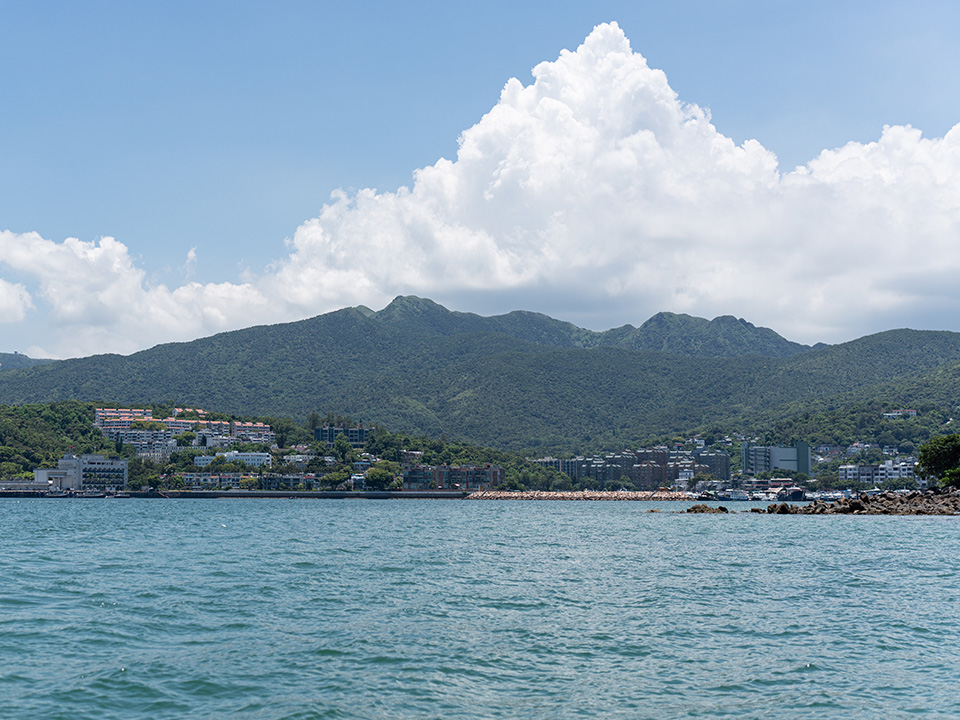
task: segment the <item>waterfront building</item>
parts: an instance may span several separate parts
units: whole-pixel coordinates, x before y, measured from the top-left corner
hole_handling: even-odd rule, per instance
[[[651,460],[644,460],[634,466],[634,474],[635,478],[634,483],[638,490],[649,491],[653,491],[664,485],[665,481],[665,466]]]
[[[365,475],[362,473],[353,473],[350,477],[349,481],[353,489],[358,491],[365,490]]]
[[[259,480],[259,485],[262,490],[271,490],[275,491],[286,490],[290,491],[295,490],[312,490],[319,489],[319,482],[317,476],[312,474],[282,474],[266,473]]]
[[[713,475],[716,479],[725,483],[729,482],[731,477],[730,468],[730,458],[728,454],[724,452],[714,451],[701,451],[694,454],[698,464],[706,466],[709,473]]]
[[[502,467],[486,464],[484,465],[468,465],[456,466],[442,465],[438,466],[416,465],[403,470],[403,490],[429,490],[434,489],[455,490],[480,490],[491,489],[504,482],[504,473]]]
[[[666,466],[669,460],[670,452],[666,446],[657,446],[650,448],[643,448],[636,451],[635,456],[639,462],[653,462],[662,466]]]
[[[185,473],[181,476],[184,482],[185,489],[194,490],[227,489],[225,488],[237,489],[241,487],[241,481],[245,478],[239,473]]]
[[[853,464],[841,465],[838,469],[838,478],[840,483],[853,481],[870,484],[877,484],[893,480],[915,480],[915,464],[911,462],[895,462],[890,459],[881,464]]]
[[[548,468],[552,468],[566,475],[573,480],[581,479],[582,475],[582,469],[585,459],[582,457],[578,457],[566,459],[559,459],[548,456],[543,458],[532,460],[532,462],[542,467]]]
[[[67,454],[59,462],[57,468],[42,468],[34,471],[35,482],[60,490],[89,491],[118,491],[126,488],[128,477],[128,462],[124,459],[109,459],[96,454],[71,455]]]
[[[685,477],[692,471],[693,475],[709,472],[720,480],[730,481],[730,457],[724,452],[699,450],[694,453],[682,450],[670,450],[664,446],[657,447],[611,453],[603,457],[578,457],[567,459],[557,459],[550,456],[531,461],[540,466],[556,469],[577,481],[591,479],[603,487],[618,480],[627,479],[638,489],[653,490]]]

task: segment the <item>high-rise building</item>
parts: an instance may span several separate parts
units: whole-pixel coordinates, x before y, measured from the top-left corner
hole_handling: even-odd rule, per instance
[[[811,466],[811,454],[808,442],[798,441],[791,447],[761,446],[755,446],[745,442],[742,446],[741,453],[743,473],[749,475],[753,475],[772,470],[786,470],[799,472],[809,475]]]

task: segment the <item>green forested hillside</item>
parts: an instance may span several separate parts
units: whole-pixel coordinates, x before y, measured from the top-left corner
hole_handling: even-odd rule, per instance
[[[399,297],[386,308],[378,313],[362,308],[366,315],[382,325],[414,332],[444,335],[484,333],[500,334],[540,345],[563,348],[583,348],[608,347],[632,350],[650,350],[695,357],[737,357],[747,355],[786,357],[805,351],[808,347],[786,340],[770,329],[756,327],[742,319],[724,316],[711,320],[667,312],[659,313],[638,328],[628,325],[602,332],[594,332],[538,313],[515,311],[501,316],[483,317],[470,313],[452,312],[427,299],[412,297]]]
[[[106,446],[106,441],[99,429],[93,427],[94,411],[91,405],[74,401],[49,404],[32,404],[16,407],[0,406],[0,477],[13,476],[52,463],[55,468],[58,459],[66,453],[78,454],[98,451]]]
[[[735,357],[752,354],[773,357],[788,357],[811,349],[805,346],[785,340],[771,329],[757,327],[746,321],[729,316],[721,316],[711,321],[686,315],[662,312],[653,317],[636,330],[632,330],[609,344],[628,349],[640,349],[702,357]]]
[[[0,402],[17,403],[75,399],[142,404],[170,400],[236,414],[305,416],[312,412],[335,412],[409,432],[457,438],[484,445],[535,452],[589,451],[626,445],[710,425],[759,431],[802,415],[843,411],[869,403],[911,405],[923,398],[938,407],[951,402],[951,388],[959,388],[960,334],[895,330],[840,345],[817,347],[784,358],[747,354],[732,357],[709,357],[626,347],[634,329],[607,331],[618,335],[617,348],[600,342],[594,333],[534,313],[514,313],[493,318],[450,312],[432,302],[402,297],[377,314],[365,308],[350,308],[296,323],[252,328],[187,343],[167,344],[126,357],[104,355],[0,373]],[[663,316],[656,323],[676,348],[683,344],[683,316]],[[752,325],[731,319],[712,321],[750,335]],[[701,343],[694,329],[686,344]]]
[[[20,369],[46,363],[54,362],[46,359],[35,359],[19,353],[0,353],[0,371],[7,370]]]

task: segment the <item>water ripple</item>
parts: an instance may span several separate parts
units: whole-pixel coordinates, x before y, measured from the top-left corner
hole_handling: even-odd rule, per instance
[[[653,718],[676,717],[796,718],[953,717],[960,715],[957,601],[960,597],[960,536],[953,518],[707,516],[649,513],[647,503],[285,502],[281,500],[81,502],[36,500],[0,505],[0,718],[82,718],[183,718]]]

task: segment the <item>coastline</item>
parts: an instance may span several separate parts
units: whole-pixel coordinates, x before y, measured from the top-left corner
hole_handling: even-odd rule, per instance
[[[684,493],[669,491],[598,491],[594,490],[572,491],[505,491],[490,490],[473,492],[465,499],[474,500],[533,500],[556,501],[682,501],[693,502],[696,500]]]
[[[64,499],[227,499],[232,498],[253,499],[276,498],[297,499],[465,499],[468,494],[463,491],[297,491],[239,490],[195,490],[127,491],[127,497],[110,496],[94,498],[84,498],[79,495],[49,495],[41,491],[27,490],[0,491],[0,498],[36,498],[57,500]]]
[[[898,515],[939,516],[960,515],[960,489],[938,489],[923,491],[913,491],[908,493],[886,492],[872,495],[865,493],[831,502],[820,500],[802,504],[783,502],[731,512],[724,506],[708,505],[683,493],[668,491],[445,491],[250,491],[243,490],[201,491],[131,491],[121,498],[114,496],[87,498],[80,496],[49,495],[33,490],[0,491],[0,499],[174,499],[338,499],[379,500],[410,499],[513,501],[550,501],[585,502],[607,501],[692,503],[683,513],[740,513],[794,515]]]

